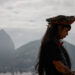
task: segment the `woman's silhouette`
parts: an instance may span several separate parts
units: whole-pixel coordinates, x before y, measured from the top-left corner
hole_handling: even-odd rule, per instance
[[[39,56],[38,58],[38,62],[36,66],[36,69],[38,73],[38,75],[74,75],[74,71],[71,70],[71,63],[70,58],[67,51],[66,50],[62,44],[64,43],[60,41],[65,38],[68,34],[68,32],[69,32],[71,28],[71,24],[75,21],[75,17],[73,16],[68,16],[60,15],[58,16],[46,19],[47,23],[48,21],[48,26],[45,34],[43,38],[41,43]]]

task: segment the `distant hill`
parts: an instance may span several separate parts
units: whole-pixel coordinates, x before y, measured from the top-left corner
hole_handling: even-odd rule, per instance
[[[8,34],[3,30],[0,30],[0,71],[5,69],[1,69],[4,68],[8,69],[8,66],[11,66],[13,61],[15,49],[14,44],[12,40]]]
[[[20,64],[16,66],[20,67],[18,66],[22,67],[22,66],[26,69],[23,70],[27,71],[31,71],[34,67],[35,64],[37,60],[37,56],[39,51],[40,46],[40,42],[42,41],[39,40],[35,40],[37,41],[33,41],[25,45],[24,45],[16,50],[16,55],[17,63]],[[69,54],[71,57],[72,63],[74,67],[75,63],[74,65],[75,60],[74,62],[74,58],[75,54],[74,56],[75,50],[75,46],[67,42],[64,42],[65,49],[66,47]],[[23,64],[24,65],[22,65],[22,64]]]
[[[74,69],[75,71],[75,45],[71,44],[67,42],[64,42],[64,46],[67,50],[68,54],[69,53],[71,61],[72,61],[72,69]]]
[[[21,64],[21,67],[23,63],[24,65],[23,66],[25,69],[23,70],[28,71],[32,71],[32,68],[34,68],[34,65],[36,62],[37,55],[40,47],[40,41],[39,40],[33,41],[25,45],[24,45],[16,50],[16,55],[15,53],[17,62],[19,65],[16,65],[19,67]]]

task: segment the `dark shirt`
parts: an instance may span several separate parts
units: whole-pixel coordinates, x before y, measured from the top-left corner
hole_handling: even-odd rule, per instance
[[[67,60],[67,59],[64,54],[63,50],[64,50],[63,46],[58,47],[60,46],[58,46],[56,41],[52,40],[54,41],[50,41],[46,43],[43,47],[44,55],[43,64],[44,62],[44,66],[45,70],[44,68],[46,75],[64,75],[56,69],[54,63],[53,65],[53,60],[60,61],[66,66],[70,69],[70,66]]]

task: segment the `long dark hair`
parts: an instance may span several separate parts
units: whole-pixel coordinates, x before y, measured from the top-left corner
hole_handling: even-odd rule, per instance
[[[40,51],[38,57],[38,61],[35,67],[36,71],[37,71],[38,75],[44,75],[45,71],[44,70],[44,63],[43,62],[44,58],[43,51],[43,47],[46,45],[44,44],[51,40],[57,38],[59,38],[58,30],[58,26],[60,25],[51,25],[50,27],[50,23],[47,27],[47,29],[45,33],[41,42]],[[65,48],[64,50],[65,56],[67,57],[70,67],[71,65],[71,64],[68,53],[67,52]],[[63,29],[65,27],[69,28],[70,31],[71,27],[70,25],[61,25]]]

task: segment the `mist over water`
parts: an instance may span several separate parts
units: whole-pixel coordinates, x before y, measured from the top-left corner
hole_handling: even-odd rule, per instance
[[[17,72],[19,73],[13,73],[15,74],[11,73],[0,73],[0,75],[32,75],[32,73],[31,72],[27,72],[21,73]]]

